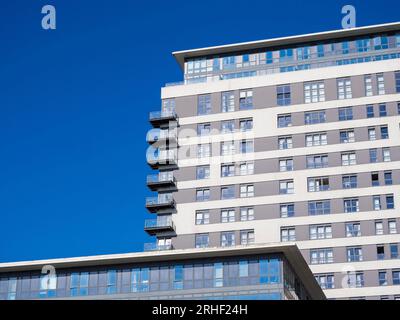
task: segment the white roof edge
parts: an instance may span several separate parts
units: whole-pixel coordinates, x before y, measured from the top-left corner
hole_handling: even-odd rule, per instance
[[[218,51],[223,53],[242,50],[260,48],[258,47],[264,46],[282,44],[286,42],[294,43],[294,42],[318,40],[320,37],[327,38],[334,35],[344,37],[347,35],[350,36],[361,34],[366,31],[376,32],[400,28],[400,22],[393,22],[389,23],[365,26],[347,29],[339,29],[328,31],[298,35],[281,37],[268,39],[245,42],[223,45],[199,48],[195,49],[176,51],[172,52],[172,54],[177,60],[182,67],[184,58],[191,55],[195,56],[212,54],[216,54]]]

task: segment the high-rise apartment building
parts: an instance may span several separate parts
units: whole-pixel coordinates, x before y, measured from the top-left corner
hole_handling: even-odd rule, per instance
[[[379,25],[183,51],[173,53],[184,73],[184,82],[166,85],[162,90],[162,110],[149,115],[153,128],[147,138],[150,146],[147,156],[151,167],[160,171],[148,177],[147,185],[158,194],[146,200],[146,207],[156,217],[146,222],[145,229],[158,240],[145,246],[145,250],[167,250],[212,247],[221,247],[291,241],[295,242],[327,297],[333,299],[400,299],[400,262],[399,257],[400,227],[400,23]]]

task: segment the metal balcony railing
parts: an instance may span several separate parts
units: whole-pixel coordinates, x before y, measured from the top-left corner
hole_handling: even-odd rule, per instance
[[[172,250],[173,248],[172,244],[166,244],[162,245],[155,243],[145,243],[144,246],[144,251],[159,251],[168,250]]]
[[[160,195],[157,197],[147,197],[146,200],[146,206],[159,206],[174,205],[175,202],[172,196],[172,194],[168,194],[166,195]]]
[[[169,218],[165,218],[159,219],[161,218],[153,219],[146,219],[144,228],[147,229],[173,229],[174,227],[174,225],[172,220],[169,216]]]
[[[158,141],[171,140],[177,140],[177,129],[153,129],[148,132],[146,139],[148,143],[153,143]]]

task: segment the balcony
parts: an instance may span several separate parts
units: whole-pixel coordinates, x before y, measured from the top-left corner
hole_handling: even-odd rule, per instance
[[[156,219],[146,219],[144,229],[148,234],[153,235],[154,235],[160,232],[174,231],[175,230],[173,222],[170,216],[168,216],[168,218],[159,217]]]
[[[146,141],[150,144],[152,144],[156,142],[164,142],[168,141],[170,143],[176,143],[177,141],[177,130],[176,128],[170,129],[163,129],[157,128],[149,131],[146,137]]]
[[[176,167],[177,165],[177,153],[176,149],[170,150],[166,150],[154,149],[154,151],[147,154],[147,161],[151,168],[153,169],[157,169],[161,167],[166,168],[172,167]]]
[[[173,172],[161,172],[158,174],[152,175],[148,175],[147,178],[147,186],[153,191],[160,190],[158,189],[165,188],[175,188],[176,186],[176,181],[174,175],[173,177]]]
[[[171,210],[175,208],[175,201],[172,196],[172,194],[162,194],[157,197],[147,197],[146,200],[146,207],[149,211],[153,213],[158,211],[168,209],[166,210]]]
[[[173,122],[177,121],[177,115],[175,111],[171,111],[170,110],[166,111],[158,111],[150,112],[149,116],[149,120],[151,124],[155,127],[158,127],[163,124],[168,124],[169,122]]]
[[[172,244],[165,244],[161,245],[156,243],[145,243],[144,246],[144,251],[157,251],[172,250],[173,248]]]

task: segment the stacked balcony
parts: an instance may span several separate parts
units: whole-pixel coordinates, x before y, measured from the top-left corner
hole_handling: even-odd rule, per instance
[[[166,172],[159,172],[158,174],[148,175],[147,178],[147,185],[151,191],[158,191],[164,189],[175,189],[176,187],[176,181],[172,171],[168,171]]]
[[[152,169],[158,169],[162,168],[166,169],[171,168],[171,169],[177,167],[177,151],[172,149],[173,150],[168,150],[154,149],[154,151],[148,158],[148,163]]]
[[[177,121],[177,115],[175,111],[167,110],[163,110],[165,111],[158,111],[150,112],[149,119],[149,120],[153,127],[159,127],[168,123]]]
[[[146,232],[150,235],[155,235],[161,232],[174,232],[175,228],[172,220],[170,215],[166,215],[168,216],[160,216],[156,219],[146,219],[144,228]]]
[[[167,140],[169,144],[177,143],[177,129],[175,128],[161,129],[163,128],[156,128],[149,131],[146,137],[147,143],[152,144],[158,142],[167,142]]]
[[[151,243],[145,243],[144,246],[144,251],[159,251],[172,250],[173,248],[172,244],[160,244],[153,242]]]
[[[162,211],[171,211],[175,209],[175,201],[172,196],[172,194],[159,194],[158,196],[154,197],[147,197],[146,200],[146,208],[147,208],[149,212],[154,213]]]

